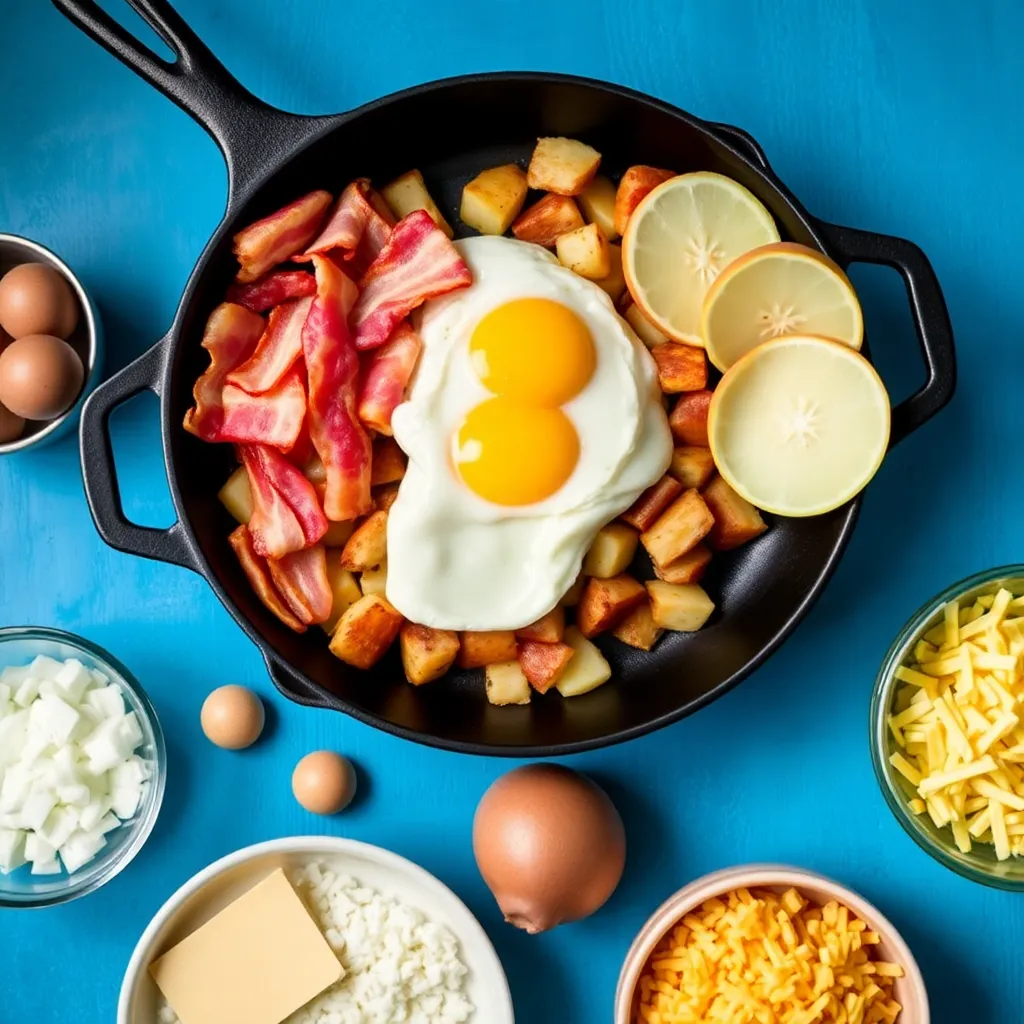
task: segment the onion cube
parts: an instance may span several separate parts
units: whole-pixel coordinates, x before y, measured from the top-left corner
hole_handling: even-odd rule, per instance
[[[50,875],[59,874],[61,870],[60,864],[56,858],[49,861],[36,861],[32,862],[31,873],[34,875]]]
[[[110,774],[113,788],[129,785],[140,785],[148,779],[150,774],[148,767],[139,756],[134,755],[115,767]]]
[[[112,684],[88,691],[85,696],[85,705],[96,712],[100,718],[120,717],[125,714],[124,702],[120,687]]]
[[[121,740],[124,758],[128,758],[142,742],[144,737],[135,712],[131,711],[120,719],[118,735]]]
[[[41,733],[54,745],[59,746],[67,743],[80,718],[79,712],[59,696],[42,695],[32,706],[30,713],[30,727],[36,724]]]
[[[17,764],[7,769],[0,787],[0,811],[5,812],[15,811],[20,812],[28,796],[32,786],[32,777],[27,765]]]
[[[57,795],[61,804],[76,807],[84,807],[90,802],[92,795],[90,788],[82,783],[70,783],[57,786]]]
[[[101,819],[96,828],[100,833],[104,835],[113,830],[120,827],[122,823],[121,819],[114,813],[108,813]]]
[[[29,833],[25,840],[25,853],[26,859],[33,862],[47,862],[53,860],[56,855],[56,848],[38,833]]]
[[[0,828],[0,872],[8,873],[22,866],[26,861],[24,854],[25,833],[21,830]]]
[[[81,809],[79,816],[79,825],[82,830],[88,831],[93,829],[112,808],[112,803],[109,797],[104,797],[91,802]]]
[[[23,708],[28,708],[35,700],[39,694],[41,681],[38,677],[31,676],[24,679],[14,692],[14,702]]]
[[[121,724],[125,715],[120,719],[104,719],[82,744],[82,749],[88,758],[88,771],[95,776],[101,775],[122,761],[131,751],[123,752],[124,741],[121,737]]]
[[[71,874],[87,863],[107,844],[103,835],[94,830],[87,831],[79,830],[60,848],[60,856],[66,869]]]
[[[90,672],[94,686],[104,688],[110,683],[109,677],[101,671],[93,668]]]
[[[43,827],[37,834],[54,847],[59,848],[67,841],[79,826],[79,814],[76,809],[69,807],[57,807],[51,813],[46,820]]]
[[[22,824],[24,828],[36,831],[41,829],[50,813],[57,804],[56,794],[53,789],[42,787],[34,787],[25,800],[21,809]]]
[[[114,788],[111,795],[113,811],[122,820],[130,819],[135,814],[142,796],[142,786],[138,784],[125,784]]]
[[[72,658],[65,661],[54,678],[59,691],[65,700],[76,705],[80,702],[86,690],[92,683],[92,677],[89,670],[77,659]]]
[[[54,659],[44,655],[40,655],[36,657],[28,668],[29,674],[40,680],[55,680],[62,667],[62,663]]]
[[[20,760],[27,738],[28,712],[24,710],[19,710],[0,720],[0,769],[6,764],[12,764]]]
[[[17,667],[9,666],[0,671],[0,684],[4,684],[12,689],[16,689],[21,683],[26,678],[31,674],[30,667]]]

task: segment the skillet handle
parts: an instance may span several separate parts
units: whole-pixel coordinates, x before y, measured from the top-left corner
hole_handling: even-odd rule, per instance
[[[298,677],[289,669],[271,655],[265,653],[265,659],[269,675],[275,687],[285,697],[303,706],[325,709],[333,709],[334,705],[328,701],[320,690],[314,688]]]
[[[189,568],[195,567],[180,521],[165,529],[143,527],[130,522],[124,515],[117,478],[109,429],[109,418],[116,407],[145,390],[160,394],[166,342],[165,338],[94,391],[83,406],[80,428],[80,450],[86,496],[98,533],[108,545],[120,551]]]
[[[269,173],[283,150],[292,149],[323,131],[335,118],[297,115],[274,108],[248,92],[227,70],[167,0],[126,0],[173,51],[176,60],[167,62],[137,40],[93,0],[51,0],[58,10],[91,38],[183,109],[209,133],[224,154],[229,176],[229,207],[246,195]]]

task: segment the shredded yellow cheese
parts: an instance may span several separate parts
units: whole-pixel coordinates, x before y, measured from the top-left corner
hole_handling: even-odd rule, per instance
[[[706,901],[701,908],[687,915],[657,946],[640,980],[636,1024],[894,1024],[902,1008],[892,997],[894,979],[904,976],[900,965],[871,958],[872,947],[879,945],[879,936],[836,901],[815,907],[793,888],[781,894],[772,891],[739,889],[725,896]]]

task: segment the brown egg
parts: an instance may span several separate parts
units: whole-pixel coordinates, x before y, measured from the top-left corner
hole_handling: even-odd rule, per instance
[[[16,339],[30,335],[45,334],[65,339],[72,333],[79,319],[79,304],[71,286],[62,274],[48,265],[39,263],[25,263],[11,269],[0,281],[0,326]]]
[[[356,789],[356,776],[352,765],[347,759],[336,753],[322,750],[310,753],[301,759],[295,767],[292,777],[292,787],[296,800],[306,809],[319,815],[332,815],[344,809],[353,799]]]
[[[265,710],[259,697],[250,690],[239,685],[226,685],[212,691],[204,702],[201,712],[202,729],[209,740],[219,747],[234,750],[243,749],[253,744],[261,735],[265,722]]]
[[[32,335],[13,341],[0,355],[0,402],[17,415],[30,420],[49,420],[60,416],[72,406],[80,393],[84,378],[84,371],[80,357],[65,341],[51,335]]]
[[[604,904],[620,882],[625,862],[625,833],[620,815],[605,792],[583,775],[558,765],[538,764],[515,769],[496,781],[485,793],[477,809],[473,829],[473,845],[478,867],[507,921],[532,934],[589,916]]]
[[[0,445],[15,440],[21,436],[25,426],[24,418],[17,416],[0,403]]]

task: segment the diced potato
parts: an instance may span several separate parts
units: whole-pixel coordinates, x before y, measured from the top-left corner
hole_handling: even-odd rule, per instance
[[[548,194],[524,211],[512,225],[512,233],[518,239],[550,248],[555,246],[557,238],[584,225],[584,221],[575,202],[571,197],[552,194]]]
[[[387,513],[379,510],[371,513],[354,531],[343,549],[341,563],[343,567],[352,571],[363,571],[377,567],[386,561]]]
[[[573,607],[577,605],[582,594],[586,582],[586,578],[581,572],[569,589],[561,599],[560,604],[564,607]]]
[[[641,534],[641,541],[655,563],[665,566],[688,552],[710,532],[714,525],[714,517],[698,491],[690,489],[677,498],[648,530]]]
[[[516,164],[508,164],[483,171],[463,188],[460,216],[464,223],[484,234],[501,235],[506,232],[521,210],[527,194],[526,174]]]
[[[532,155],[527,173],[529,188],[570,196],[579,195],[594,177],[600,164],[601,155],[591,147],[579,141],[562,137],[540,138]]]
[[[589,578],[581,597],[576,616],[578,629],[586,637],[592,637],[618,624],[644,599],[644,586],[626,573],[607,579]]]
[[[557,605],[552,610],[535,622],[514,632],[518,639],[553,643],[561,640],[565,630],[565,613],[563,605]]]
[[[397,497],[399,488],[397,483],[380,486],[372,491],[372,497],[375,510],[387,512]]]
[[[614,210],[615,230],[624,235],[629,218],[637,206],[653,189],[667,180],[675,176],[674,172],[643,165],[635,165],[626,170],[618,186],[615,199]]]
[[[405,173],[380,190],[389,208],[399,220],[418,209],[425,209],[435,222],[449,238],[454,238],[454,233],[427,189],[421,171],[414,169]]]
[[[497,631],[466,631],[461,634],[461,646],[458,658],[459,668],[472,669],[492,664],[514,660],[517,655],[515,635],[511,629]]]
[[[666,629],[689,632],[699,630],[706,622],[714,610],[714,604],[703,589],[699,585],[687,584],[676,585],[659,580],[647,581],[646,586],[650,600],[653,620],[655,624]]]
[[[621,641],[633,647],[646,651],[651,651],[664,630],[654,623],[650,602],[644,601],[635,608],[613,631],[613,635]]]
[[[589,224],[557,238],[556,251],[560,263],[581,276],[596,281],[607,277],[611,270],[611,257],[608,243],[597,224]]]
[[[668,337],[650,321],[638,305],[634,303],[626,310],[625,318],[644,345],[651,349],[668,342]]]
[[[626,283],[622,267],[622,254],[620,245],[609,244],[608,248],[610,264],[610,269],[608,275],[594,282],[606,292],[614,303],[618,303],[626,290]]]
[[[386,589],[387,567],[386,562],[374,568],[365,570],[360,575],[359,584],[363,594],[384,594]]]
[[[757,508],[739,494],[720,476],[716,476],[702,494],[716,522],[709,535],[709,544],[716,550],[730,550],[746,543],[766,531],[767,527]]]
[[[699,582],[712,558],[712,552],[705,544],[700,543],[685,554],[665,566],[653,565],[655,575],[663,581],[675,584],[690,584]]]
[[[658,369],[659,386],[664,393],[694,392],[707,387],[707,360],[703,349],[670,341],[652,348],[651,352]]]
[[[218,493],[218,498],[231,515],[241,524],[248,524],[253,511],[253,505],[247,472],[241,465],[231,475]]]
[[[708,432],[707,428],[709,407],[712,399],[712,391],[702,390],[683,394],[676,403],[669,417],[670,426],[674,437],[681,444],[695,446],[708,447]]]
[[[618,238],[620,233],[615,230],[614,210],[616,187],[608,177],[601,175],[596,175],[577,197],[579,207],[588,223],[596,223],[610,242]]]
[[[554,686],[564,698],[585,694],[611,679],[612,669],[598,648],[586,638],[582,634],[577,628],[571,626],[566,629],[565,640],[573,649],[573,656]]]
[[[639,539],[637,531],[625,523],[613,522],[601,528],[596,535],[593,542],[584,559],[582,569],[583,575],[601,578],[611,578],[623,572],[630,564],[634,556]]]
[[[543,642],[531,640],[520,640],[518,644],[518,659],[523,671],[532,687],[541,693],[545,693],[560,679],[574,652],[572,647],[562,642]]]
[[[407,458],[393,437],[380,437],[373,442],[371,468],[371,486],[374,487],[399,481],[405,476]]]
[[[383,595],[373,594],[361,597],[344,612],[331,638],[330,651],[343,661],[360,669],[369,669],[384,655],[397,635],[404,618]]]
[[[679,496],[684,486],[672,476],[666,475],[646,490],[620,518],[630,525],[641,531],[649,529],[666,508]]]
[[[715,463],[710,449],[706,447],[687,445],[675,447],[669,472],[683,487],[702,489],[715,472]]]
[[[327,530],[320,541],[326,548],[342,548],[355,530],[355,520],[329,521]]]
[[[459,641],[457,633],[407,622],[400,629],[400,647],[403,665],[407,680],[414,685],[420,685],[436,680],[445,674],[454,662],[459,650]]]
[[[485,675],[485,686],[487,699],[492,704],[501,706],[514,704],[521,705],[530,703],[531,695],[531,687],[518,661],[514,660],[500,663],[493,663],[486,666]]]
[[[332,633],[344,612],[361,597],[360,587],[352,573],[340,565],[340,551],[336,549],[327,549],[326,554],[327,575],[332,595],[332,607],[330,615],[321,625],[328,634]]]

